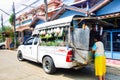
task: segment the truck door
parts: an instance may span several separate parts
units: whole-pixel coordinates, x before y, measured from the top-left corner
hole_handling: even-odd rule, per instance
[[[31,38],[27,40],[24,42],[24,54],[26,58],[31,60],[32,48],[32,46],[34,38]]]
[[[33,61],[37,62],[38,52],[39,39],[38,37],[35,37],[32,45],[32,50],[31,57]]]

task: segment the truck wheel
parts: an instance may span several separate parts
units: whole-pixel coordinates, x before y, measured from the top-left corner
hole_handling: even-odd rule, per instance
[[[53,58],[47,57],[46,56],[43,60],[43,63],[42,63],[44,71],[49,74],[51,74],[55,72],[56,70],[54,63],[52,59]]]
[[[17,58],[19,61],[23,61],[23,59],[24,61],[23,56],[21,51],[18,51]]]
[[[5,45],[4,46],[3,44],[2,49],[5,49]]]

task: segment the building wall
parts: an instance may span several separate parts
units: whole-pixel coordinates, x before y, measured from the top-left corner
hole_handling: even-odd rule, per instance
[[[120,60],[120,45],[119,47],[120,43],[120,30],[111,30],[113,31],[107,30],[105,35],[106,35],[103,40],[105,48],[105,53],[107,58],[118,59]]]
[[[5,47],[6,49],[10,49],[10,45],[12,41],[12,39],[10,38],[6,38],[5,41]]]

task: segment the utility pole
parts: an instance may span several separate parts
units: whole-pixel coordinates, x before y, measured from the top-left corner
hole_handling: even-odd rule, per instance
[[[2,32],[3,30],[3,14],[1,14],[1,20]]]
[[[1,14],[1,20],[2,32],[4,32],[4,28],[3,21],[3,14]],[[9,16],[11,14],[9,14],[3,10],[1,8],[0,11],[1,11],[7,15]],[[4,36],[2,34],[2,41],[4,41]]]
[[[15,29],[16,23],[16,19],[15,6],[13,1],[13,7],[12,5],[13,11],[13,21],[14,33],[14,48],[16,48],[16,27]]]
[[[3,14],[1,14],[1,23],[2,29],[3,31],[3,25],[4,27],[3,22]],[[3,10],[1,8],[0,11],[4,12],[6,15],[10,16],[10,14],[9,14]]]
[[[2,32],[4,31],[3,28],[3,14],[1,14],[1,20]],[[2,36],[2,42],[4,39],[2,34]]]
[[[44,0],[45,6],[45,19],[47,23],[48,20],[48,7],[47,0]]]
[[[86,5],[87,12],[86,16],[90,17],[88,16],[90,16],[89,9],[89,2],[88,0],[86,4],[87,6]]]

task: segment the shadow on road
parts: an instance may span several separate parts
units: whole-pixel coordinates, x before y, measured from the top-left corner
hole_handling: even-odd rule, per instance
[[[81,69],[76,70],[74,69],[60,69],[62,68],[57,69],[57,71],[53,74],[51,75],[54,76],[61,76],[61,75],[65,77],[67,77],[73,80],[80,80],[81,77],[82,79],[83,80],[96,80],[96,77],[95,76],[93,67],[90,65],[88,66],[87,66]],[[25,61],[28,63],[32,65],[36,66],[40,68],[42,68],[42,64],[33,62],[31,61]]]

